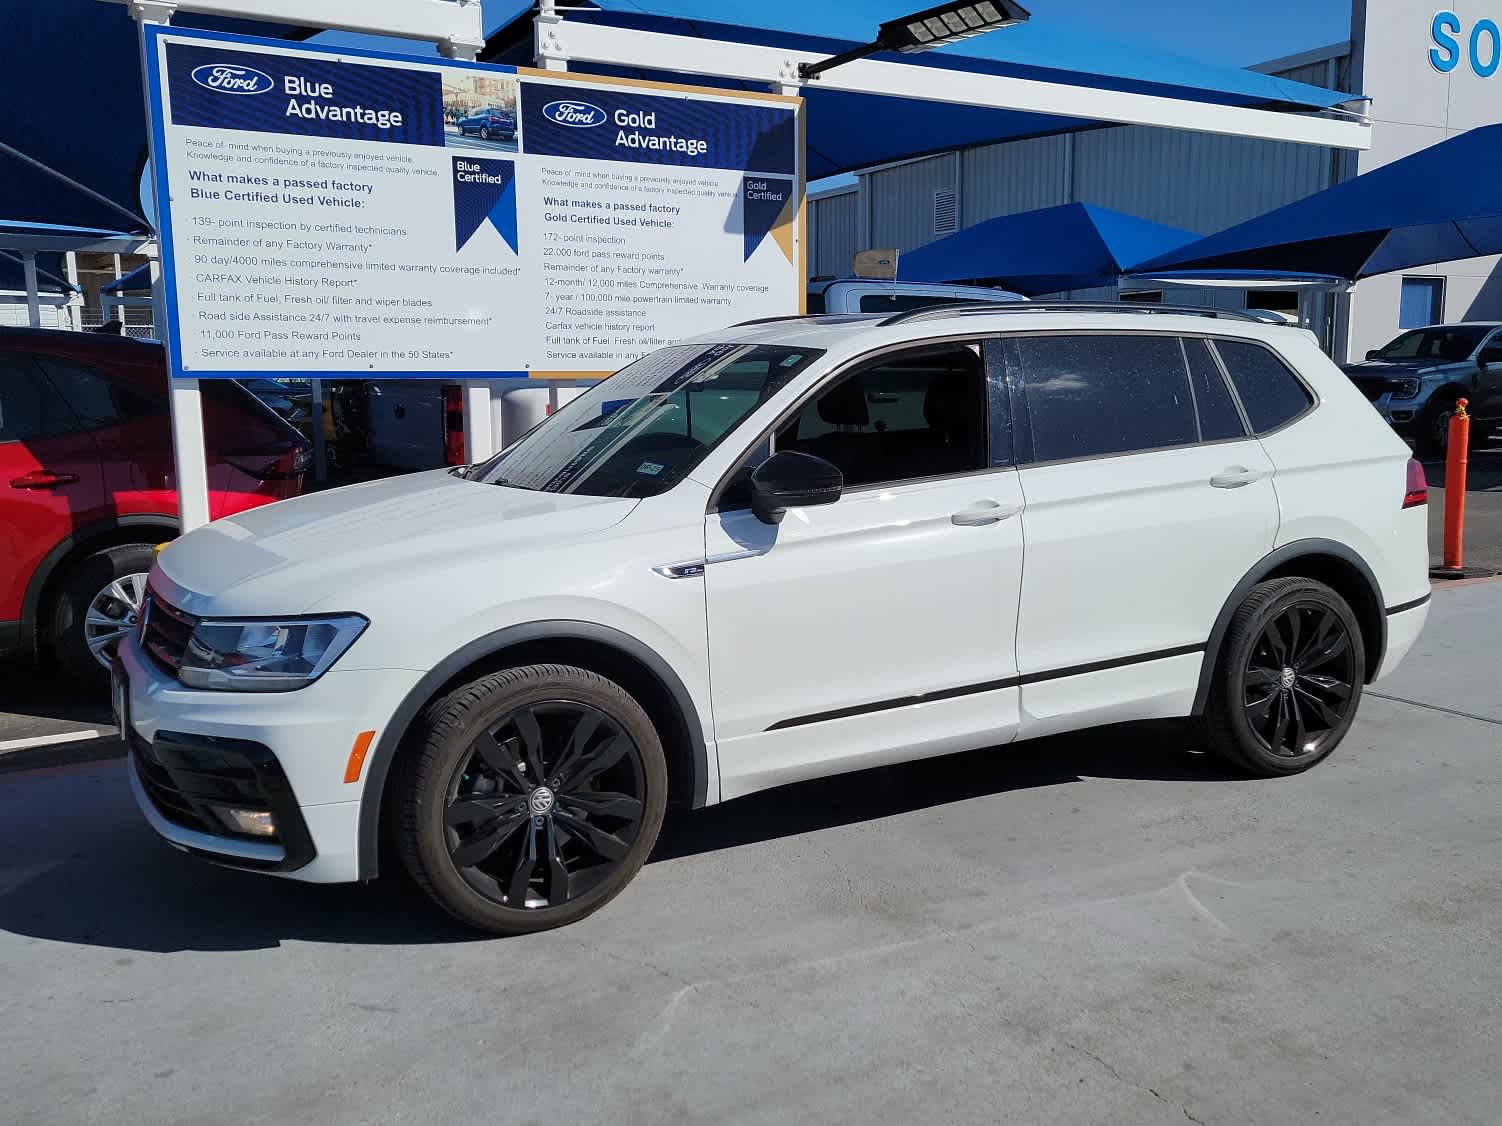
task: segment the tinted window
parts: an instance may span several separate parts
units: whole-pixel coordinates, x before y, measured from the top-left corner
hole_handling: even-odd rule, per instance
[[[592,387],[489,461],[471,468],[467,476],[493,484],[544,491],[599,496],[646,497],[666,491],[685,476],[748,415],[822,354],[819,350],[735,344],[673,346],[651,353]]]
[[[1207,342],[1200,339],[1186,339],[1184,343],[1189,366],[1189,372],[1199,414],[1202,441],[1213,441],[1246,436],[1244,425],[1221,371],[1210,352]]]
[[[79,430],[78,424],[69,411],[67,406],[42,376],[29,355],[0,352],[0,443],[49,437]]]
[[[37,359],[54,386],[67,402],[85,430],[95,430],[163,413],[165,406],[161,400],[139,393],[122,382],[75,363],[49,356],[42,356]]]
[[[1163,336],[1090,335],[1016,338],[1012,343],[1026,387],[1035,461],[1047,461],[1115,454],[1194,443],[1199,436],[1183,351],[1178,338]]]
[[[886,359],[855,372],[820,393],[776,434],[776,448],[799,450],[827,459],[843,471],[847,487],[899,481],[986,469],[988,416],[984,367],[977,347],[962,345],[917,351]]]
[[[1287,366],[1269,349],[1256,344],[1221,340],[1216,346],[1234,385],[1254,431],[1261,434],[1281,426],[1306,410],[1311,401],[1307,392]]]
[[[1448,362],[1456,362],[1469,358],[1489,329],[1478,326],[1454,326],[1422,329],[1404,333],[1374,353],[1373,358],[1399,361],[1403,360],[1426,359]]]

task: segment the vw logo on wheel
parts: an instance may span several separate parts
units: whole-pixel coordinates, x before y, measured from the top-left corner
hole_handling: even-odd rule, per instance
[[[548,120],[560,125],[579,128],[599,126],[607,121],[607,115],[604,110],[590,103],[576,100],[558,100],[546,104],[541,111]]]
[[[539,816],[548,813],[553,807],[555,800],[555,794],[546,787],[539,787],[530,794],[529,805],[532,813]]]

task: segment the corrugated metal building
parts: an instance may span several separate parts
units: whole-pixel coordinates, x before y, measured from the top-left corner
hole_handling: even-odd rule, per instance
[[[876,246],[912,250],[941,236],[996,216],[1071,202],[1092,203],[1205,235],[1320,190],[1351,174],[1350,155],[1319,147],[1137,126],[1123,126],[981,146],[873,169],[857,175],[857,184],[809,196],[810,270],[816,275],[848,275],[855,252]],[[1252,68],[1282,77],[1333,89],[1351,89],[1351,44],[1343,43]],[[1242,305],[1243,290],[1227,292],[1175,291],[1172,300]]]

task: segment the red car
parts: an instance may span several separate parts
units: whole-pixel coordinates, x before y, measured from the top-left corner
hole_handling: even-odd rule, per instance
[[[178,534],[178,516],[164,351],[159,344],[106,335],[66,331],[0,328],[0,655],[48,655],[66,672],[81,678],[101,678],[118,637],[134,623],[154,547]],[[309,458],[306,439],[242,387],[230,380],[201,381],[212,517],[217,518],[299,494]]]

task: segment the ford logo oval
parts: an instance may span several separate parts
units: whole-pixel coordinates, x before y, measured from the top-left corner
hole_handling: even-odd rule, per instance
[[[275,81],[270,76],[259,70],[244,66],[218,63],[201,65],[190,72],[194,82],[207,89],[239,95],[258,94],[270,91],[275,87]]]
[[[558,100],[546,104],[542,110],[544,117],[557,124],[570,127],[592,127],[604,124],[608,117],[605,111],[590,103],[574,100]]]

